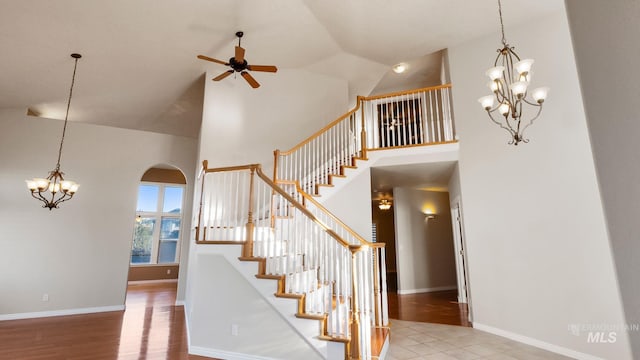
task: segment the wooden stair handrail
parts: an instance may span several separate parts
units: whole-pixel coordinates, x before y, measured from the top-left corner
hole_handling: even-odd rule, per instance
[[[278,155],[286,156],[292,153],[321,135],[326,132],[335,125],[360,109],[362,102],[367,101],[381,99],[385,98],[411,94],[415,93],[424,92],[447,88],[451,88],[453,86],[450,84],[446,84],[428,87],[383,94],[365,97],[366,96],[358,96],[356,106],[351,110],[325,126],[312,135],[290,149],[285,151],[275,150]]]
[[[421,92],[425,92],[442,89],[446,88],[450,88],[453,86],[449,83],[450,84],[446,84],[428,87],[409,90],[400,91],[391,93],[376,95],[365,97],[361,97],[362,101],[367,101],[399,96],[412,94]]]
[[[278,180],[277,183],[284,184],[292,185],[296,187],[297,192],[301,194],[305,200],[305,201],[309,201],[315,205],[319,209],[341,226],[357,239],[361,245],[364,245],[372,247],[383,247],[386,245],[383,243],[377,243],[369,242],[347,225],[331,212],[322,205],[310,195],[303,190],[300,186],[299,181],[295,180]]]
[[[289,202],[306,216],[321,227],[324,231],[332,237],[340,244],[345,248],[349,248],[350,244],[343,239],[329,227],[325,224],[312,213],[303,205],[296,200],[288,194],[281,188],[277,185],[267,176],[262,172],[260,164],[256,166],[256,174],[276,192],[286,199]]]
[[[334,126],[349,116],[355,113],[359,109],[361,105],[361,101],[362,97],[358,96],[356,105],[353,109],[337,118],[337,119],[328,124],[318,131],[307,138],[297,145],[290,149],[285,151],[276,150],[279,155],[288,155],[292,153],[327,131]]]
[[[207,168],[208,163],[205,159],[203,162],[203,173],[232,171],[245,170],[255,170],[256,174],[275,192],[276,192],[283,197],[296,208],[311,220],[320,226],[326,233],[332,237],[342,246],[349,249],[350,244],[343,239],[328,226],[319,219],[304,206],[288,194],[268,177],[263,172],[260,164],[253,164],[215,168]]]

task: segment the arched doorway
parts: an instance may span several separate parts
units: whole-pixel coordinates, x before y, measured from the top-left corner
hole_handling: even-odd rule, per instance
[[[135,223],[132,236],[130,263],[128,281],[177,280],[178,276],[180,256],[180,243],[183,219],[186,187],[186,178],[180,170],[168,165],[156,165],[146,170],[139,182],[135,216]]]

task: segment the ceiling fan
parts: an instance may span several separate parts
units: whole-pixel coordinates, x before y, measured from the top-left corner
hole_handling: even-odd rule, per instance
[[[252,88],[258,88],[260,85],[248,71],[269,72],[277,73],[277,67],[270,65],[249,65],[244,56],[245,54],[245,49],[241,47],[241,39],[244,35],[242,31],[239,31],[235,34],[238,38],[238,46],[235,47],[235,52],[234,57],[230,58],[228,62],[220,60],[203,55],[198,55],[197,58],[228,66],[232,68],[212,79],[214,81],[219,81],[236,72],[240,72],[241,75]]]

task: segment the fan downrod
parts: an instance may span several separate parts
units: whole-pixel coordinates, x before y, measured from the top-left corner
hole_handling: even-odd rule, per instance
[[[229,64],[233,70],[237,72],[241,72],[247,69],[248,64],[246,59],[245,58],[242,62],[238,62],[235,58],[236,57],[233,57],[229,59]],[[238,31],[234,34],[238,37],[238,47],[241,47],[241,39],[244,35],[243,31]]]

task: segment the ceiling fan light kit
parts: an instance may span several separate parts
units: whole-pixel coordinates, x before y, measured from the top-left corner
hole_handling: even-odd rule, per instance
[[[252,88],[258,88],[260,85],[256,79],[248,71],[268,72],[277,73],[277,67],[272,65],[250,65],[245,58],[245,49],[241,47],[241,40],[244,34],[241,30],[235,33],[238,38],[238,44],[235,48],[234,57],[231,57],[228,62],[220,60],[203,55],[198,55],[197,58],[199,59],[216,63],[230,67],[230,69],[213,78],[212,81],[219,81],[224,79],[230,75],[238,72]]]

